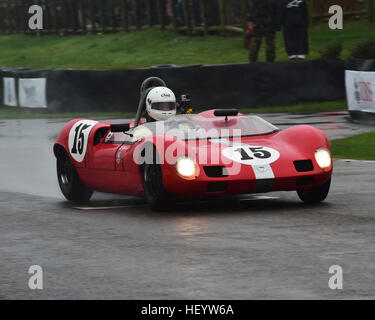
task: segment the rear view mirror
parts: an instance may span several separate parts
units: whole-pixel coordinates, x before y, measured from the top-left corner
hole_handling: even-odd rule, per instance
[[[214,111],[214,115],[218,117],[221,116],[225,117],[232,116],[237,116],[239,112],[237,109],[219,109]]]
[[[126,132],[130,130],[130,124],[112,124],[110,128],[112,133],[121,132]]]

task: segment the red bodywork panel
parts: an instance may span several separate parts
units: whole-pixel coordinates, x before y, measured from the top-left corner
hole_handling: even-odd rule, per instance
[[[239,164],[222,155],[225,150],[233,144],[233,138],[229,138],[223,143],[208,139],[187,141],[179,140],[175,137],[171,137],[152,135],[133,143],[125,143],[121,141],[107,142],[110,131],[110,123],[106,122],[92,123],[92,127],[86,130],[87,137],[83,137],[80,146],[79,131],[73,129],[82,119],[77,119],[69,122],[61,131],[54,147],[55,154],[64,151],[68,153],[84,185],[90,189],[105,192],[139,196],[143,195],[142,174],[142,167],[136,163],[137,156],[144,145],[150,143],[155,144],[161,159],[166,149],[173,144],[177,147],[176,158],[187,155],[197,160],[199,167],[199,175],[194,180],[187,180],[180,177],[175,170],[175,164],[162,163],[162,170],[163,181],[167,190],[176,195],[197,197],[221,194],[236,194],[285,190],[294,190],[323,185],[332,175],[332,166],[326,170],[322,170],[315,161],[315,150],[322,147],[330,150],[328,140],[323,132],[311,126],[301,125],[263,135],[250,136],[241,138],[241,145],[259,146],[276,150],[279,155],[278,159],[268,165],[253,165]],[[82,147],[83,142],[87,143],[87,148],[82,161],[76,161],[69,147],[69,138],[72,142],[76,132],[77,147]],[[311,160],[314,169],[304,172],[298,172],[293,162],[297,160]],[[224,176],[209,176],[206,172],[207,167],[211,166],[218,167],[225,167],[226,172]],[[208,119],[215,117],[212,110],[198,115]],[[204,164],[200,164],[201,154],[208,160]],[[212,154],[220,156],[213,165]],[[246,117],[240,114],[236,117]]]

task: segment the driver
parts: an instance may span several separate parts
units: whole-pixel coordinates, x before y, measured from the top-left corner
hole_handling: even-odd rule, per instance
[[[155,87],[147,94],[146,101],[146,116],[147,122],[158,121],[164,121],[175,115],[176,115],[176,99],[173,91],[166,87]]]

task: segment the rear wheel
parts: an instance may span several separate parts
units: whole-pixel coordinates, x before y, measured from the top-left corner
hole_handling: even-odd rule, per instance
[[[73,202],[84,202],[89,201],[94,191],[88,189],[83,185],[73,164],[69,157],[65,152],[60,152],[57,157],[57,173],[59,185],[62,192],[66,199]]]
[[[328,194],[330,189],[331,179],[329,179],[326,183],[318,187],[312,188],[311,189],[297,190],[297,193],[299,197],[303,202],[308,203],[317,203],[321,202],[325,200]]]
[[[147,202],[153,210],[157,211],[161,211],[166,210],[171,203],[172,199],[171,196],[164,186],[163,181],[161,169],[161,165],[156,161],[158,158],[157,153],[154,147],[154,162],[150,164],[146,163],[143,168],[143,181],[144,195]]]

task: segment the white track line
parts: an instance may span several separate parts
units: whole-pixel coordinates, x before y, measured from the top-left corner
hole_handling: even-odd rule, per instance
[[[364,163],[375,164],[375,161],[373,160],[366,160],[350,159],[334,159],[334,161],[347,162],[359,162]]]
[[[255,196],[251,198],[244,198],[238,199],[241,201],[250,201],[265,200],[280,199],[280,197],[268,196]]]
[[[137,208],[147,206],[145,205],[130,205],[126,206],[115,206],[95,207],[73,207],[73,209],[88,211],[103,210],[120,209],[133,208]],[[237,199],[240,201],[249,201],[266,200],[279,199],[279,197],[266,196],[262,196],[261,195],[257,196],[253,196],[250,198],[245,198]],[[205,201],[200,202],[205,204]],[[186,202],[189,203],[195,203],[193,202]]]
[[[73,209],[88,211],[93,210],[104,210],[117,209],[134,208],[140,207],[144,205],[130,205],[128,206],[116,206],[98,207],[73,207]]]

